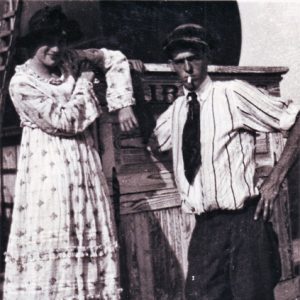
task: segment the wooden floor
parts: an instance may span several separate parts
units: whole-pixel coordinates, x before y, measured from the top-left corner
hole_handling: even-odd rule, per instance
[[[275,293],[275,300],[300,300],[300,276],[297,277],[291,280],[285,282],[281,282],[276,288]],[[2,300],[2,296],[3,284],[4,274],[0,272],[0,300]],[[127,298],[122,300],[131,300]],[[173,299],[169,299],[167,300],[171,300]]]
[[[275,299],[278,300],[300,300],[300,276],[297,276],[296,278],[283,282],[282,282],[276,287],[275,292]]]

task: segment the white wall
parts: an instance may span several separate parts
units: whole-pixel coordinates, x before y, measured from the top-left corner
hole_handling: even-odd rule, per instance
[[[283,0],[279,1],[261,0],[252,1],[246,0],[238,0],[241,18],[242,28],[242,47],[241,52],[240,65],[259,66],[286,66],[290,69],[282,81],[281,86],[282,96],[297,100],[300,104],[300,1],[287,1]]]

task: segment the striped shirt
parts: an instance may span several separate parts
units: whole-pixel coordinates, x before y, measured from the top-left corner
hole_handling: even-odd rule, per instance
[[[201,155],[202,163],[193,184],[189,184],[185,177],[182,153],[182,132],[187,117],[188,103],[186,98],[187,90],[184,96],[179,97],[158,119],[154,133],[161,151],[172,149],[174,174],[176,183],[182,202],[183,211],[199,214],[208,211],[219,209],[226,209],[233,210],[242,208],[246,199],[256,196],[260,193],[254,183],[255,163],[254,154],[255,144],[254,146],[255,131],[266,132],[271,132],[279,130],[287,130],[294,124],[299,107],[290,101],[285,101],[278,97],[269,96],[255,87],[243,81],[238,80],[212,82],[208,76],[196,92],[201,106],[200,118],[201,138]]]

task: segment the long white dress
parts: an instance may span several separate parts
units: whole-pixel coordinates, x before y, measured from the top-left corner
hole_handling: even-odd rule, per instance
[[[21,119],[23,130],[16,183],[12,224],[7,252],[4,291],[4,300],[48,300],[119,299],[118,268],[118,248],[112,208],[99,156],[88,127],[100,114],[99,104],[94,94],[92,83],[80,77],[76,82],[71,75],[63,75],[60,82],[50,82],[36,75],[27,62],[23,65],[18,66],[10,84],[10,92],[12,100]],[[116,109],[133,104],[132,89],[127,60],[119,52],[103,49],[105,56],[108,88],[107,99],[110,110]]]

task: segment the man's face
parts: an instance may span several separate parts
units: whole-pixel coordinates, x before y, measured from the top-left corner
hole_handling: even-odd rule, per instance
[[[190,49],[188,50],[179,50],[174,52],[172,56],[172,60],[171,61],[174,69],[178,75],[183,84],[185,88],[191,91],[196,90],[201,84],[204,80],[207,74],[207,68],[208,62],[207,55],[199,51],[194,50]]]

